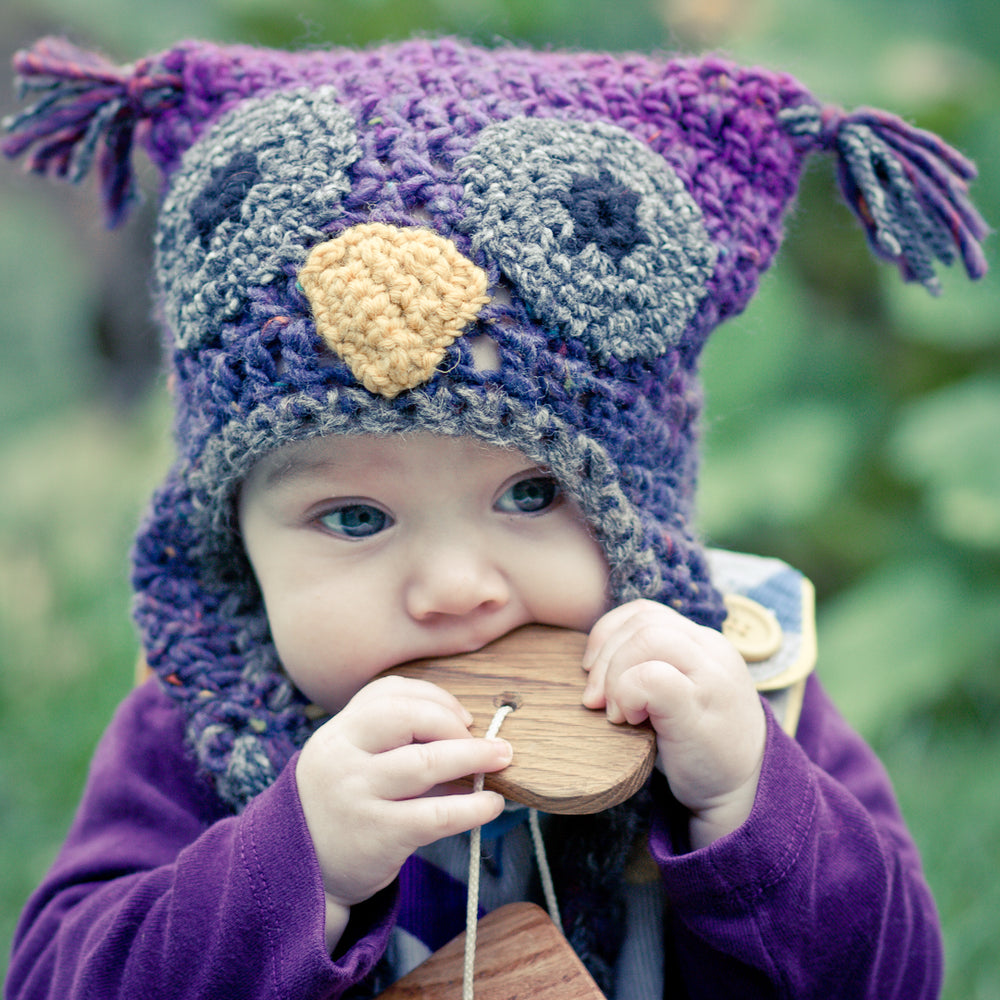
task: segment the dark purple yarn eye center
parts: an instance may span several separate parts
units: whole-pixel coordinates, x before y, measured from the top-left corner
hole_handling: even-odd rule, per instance
[[[192,203],[191,208],[192,220],[202,245],[206,249],[212,234],[223,221],[239,219],[242,202],[259,178],[259,170],[256,156],[252,152],[241,151],[234,154],[224,167],[213,169],[210,182]]]
[[[574,232],[569,248],[578,254],[587,244],[594,243],[617,264],[635,246],[650,242],[640,225],[637,214],[640,197],[635,191],[616,181],[607,170],[602,170],[597,177],[576,176],[569,190],[558,194],[558,198],[573,220]]]

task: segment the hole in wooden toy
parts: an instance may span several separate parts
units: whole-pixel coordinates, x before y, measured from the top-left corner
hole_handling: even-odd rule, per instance
[[[514,692],[505,691],[494,697],[493,704],[495,708],[509,707],[515,711],[523,704],[523,700],[521,696]]]

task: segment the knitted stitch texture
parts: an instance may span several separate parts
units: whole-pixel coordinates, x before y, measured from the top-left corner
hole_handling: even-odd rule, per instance
[[[134,548],[135,613],[149,662],[185,714],[192,751],[224,800],[237,810],[270,784],[316,726],[274,652],[262,603],[235,526],[234,499],[240,483],[261,456],[283,444],[316,435],[431,431],[519,449],[550,472],[581,508],[607,558],[614,602],[643,597],[666,603],[700,623],[718,628],[726,614],[692,525],[700,389],[696,362],[710,331],[746,306],[778,248],[806,155],[835,152],[841,188],[878,254],[933,290],[935,263],[961,259],[972,278],[986,270],[979,242],[987,230],[965,194],[974,168],[940,140],[879,111],[847,113],[821,105],[792,77],[715,58],[663,58],[482,48],[447,39],[294,53],[190,41],[124,69],[58,40],[45,40],[15,59],[25,90],[41,96],[10,122],[4,152],[28,157],[29,167],[78,180],[96,164],[110,223],[120,223],[134,197],[131,148],[140,142],[164,177],[156,245],[157,302],[167,337],[176,407],[177,460],[146,514]],[[643,808],[634,802],[597,817],[565,821],[581,850],[559,866],[570,940],[606,986],[617,947],[614,888]],[[478,364],[476,344],[495,346],[496,365]]]
[[[445,352],[488,301],[486,273],[461,256],[451,242],[424,228],[401,229],[375,223],[358,225],[313,248],[299,274],[299,284],[311,304],[318,335],[349,365],[356,379],[372,392],[391,398],[428,380],[443,360]]]
[[[778,111],[810,99],[792,79],[713,60],[674,61],[484,50],[447,40],[411,42],[372,50],[292,53],[187,43],[161,57],[162,69],[184,80],[180,95],[150,125],[146,143],[168,178],[156,241],[160,302],[172,343],[180,458],[167,485],[157,494],[135,550],[137,613],[151,664],[190,713],[192,744],[225,796],[241,805],[277,773],[311,728],[266,639],[260,603],[233,526],[232,497],[259,456],[280,444],[314,434],[395,432],[416,428],[516,447],[553,472],[586,515],[609,559],[613,597],[659,599],[716,627],[725,613],[690,525],[700,393],[695,362],[705,337],[721,318],[742,309],[778,245],[782,213],[793,196],[804,152],[793,136],[775,125]],[[470,344],[485,335],[497,345],[499,369],[479,370]],[[361,251],[391,274],[363,287],[356,281]],[[437,262],[398,263],[421,242],[436,248]],[[327,255],[350,246],[356,260],[331,267]]]

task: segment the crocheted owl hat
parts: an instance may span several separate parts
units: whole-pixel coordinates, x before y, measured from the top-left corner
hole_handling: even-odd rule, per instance
[[[134,196],[131,147],[140,142],[163,175],[156,262],[158,298],[172,363],[178,457],[141,527],[134,554],[135,607],[148,661],[186,713],[191,746],[223,798],[238,808],[269,784],[313,729],[303,698],[283,673],[270,641],[264,610],[234,526],[233,498],[243,477],[267,450],[315,435],[426,430],[515,447],[551,471],[582,509],[607,557],[614,600],[650,597],[717,628],[725,614],[691,525],[700,349],[717,323],[743,310],[775,253],[806,155],[823,149],[837,155],[841,187],[879,256],[898,263],[904,277],[934,287],[934,264],[961,258],[971,277],[982,275],[984,225],[965,195],[973,166],[935,137],[876,110],[848,114],[820,104],[792,77],[709,58],[656,58],[481,48],[448,39],[296,53],[188,42],[123,69],[54,39],[15,57],[25,90],[40,93],[38,102],[8,124],[7,155],[28,153],[31,169],[80,179],[96,164],[111,223],[120,222]]]

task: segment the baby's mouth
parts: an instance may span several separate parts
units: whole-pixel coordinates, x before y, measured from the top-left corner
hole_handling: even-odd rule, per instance
[[[507,635],[523,625],[530,624],[528,620],[503,623],[503,627],[494,622],[475,623],[470,627],[459,627],[451,640],[442,637],[442,644],[432,652],[413,658],[442,658],[476,652]]]

